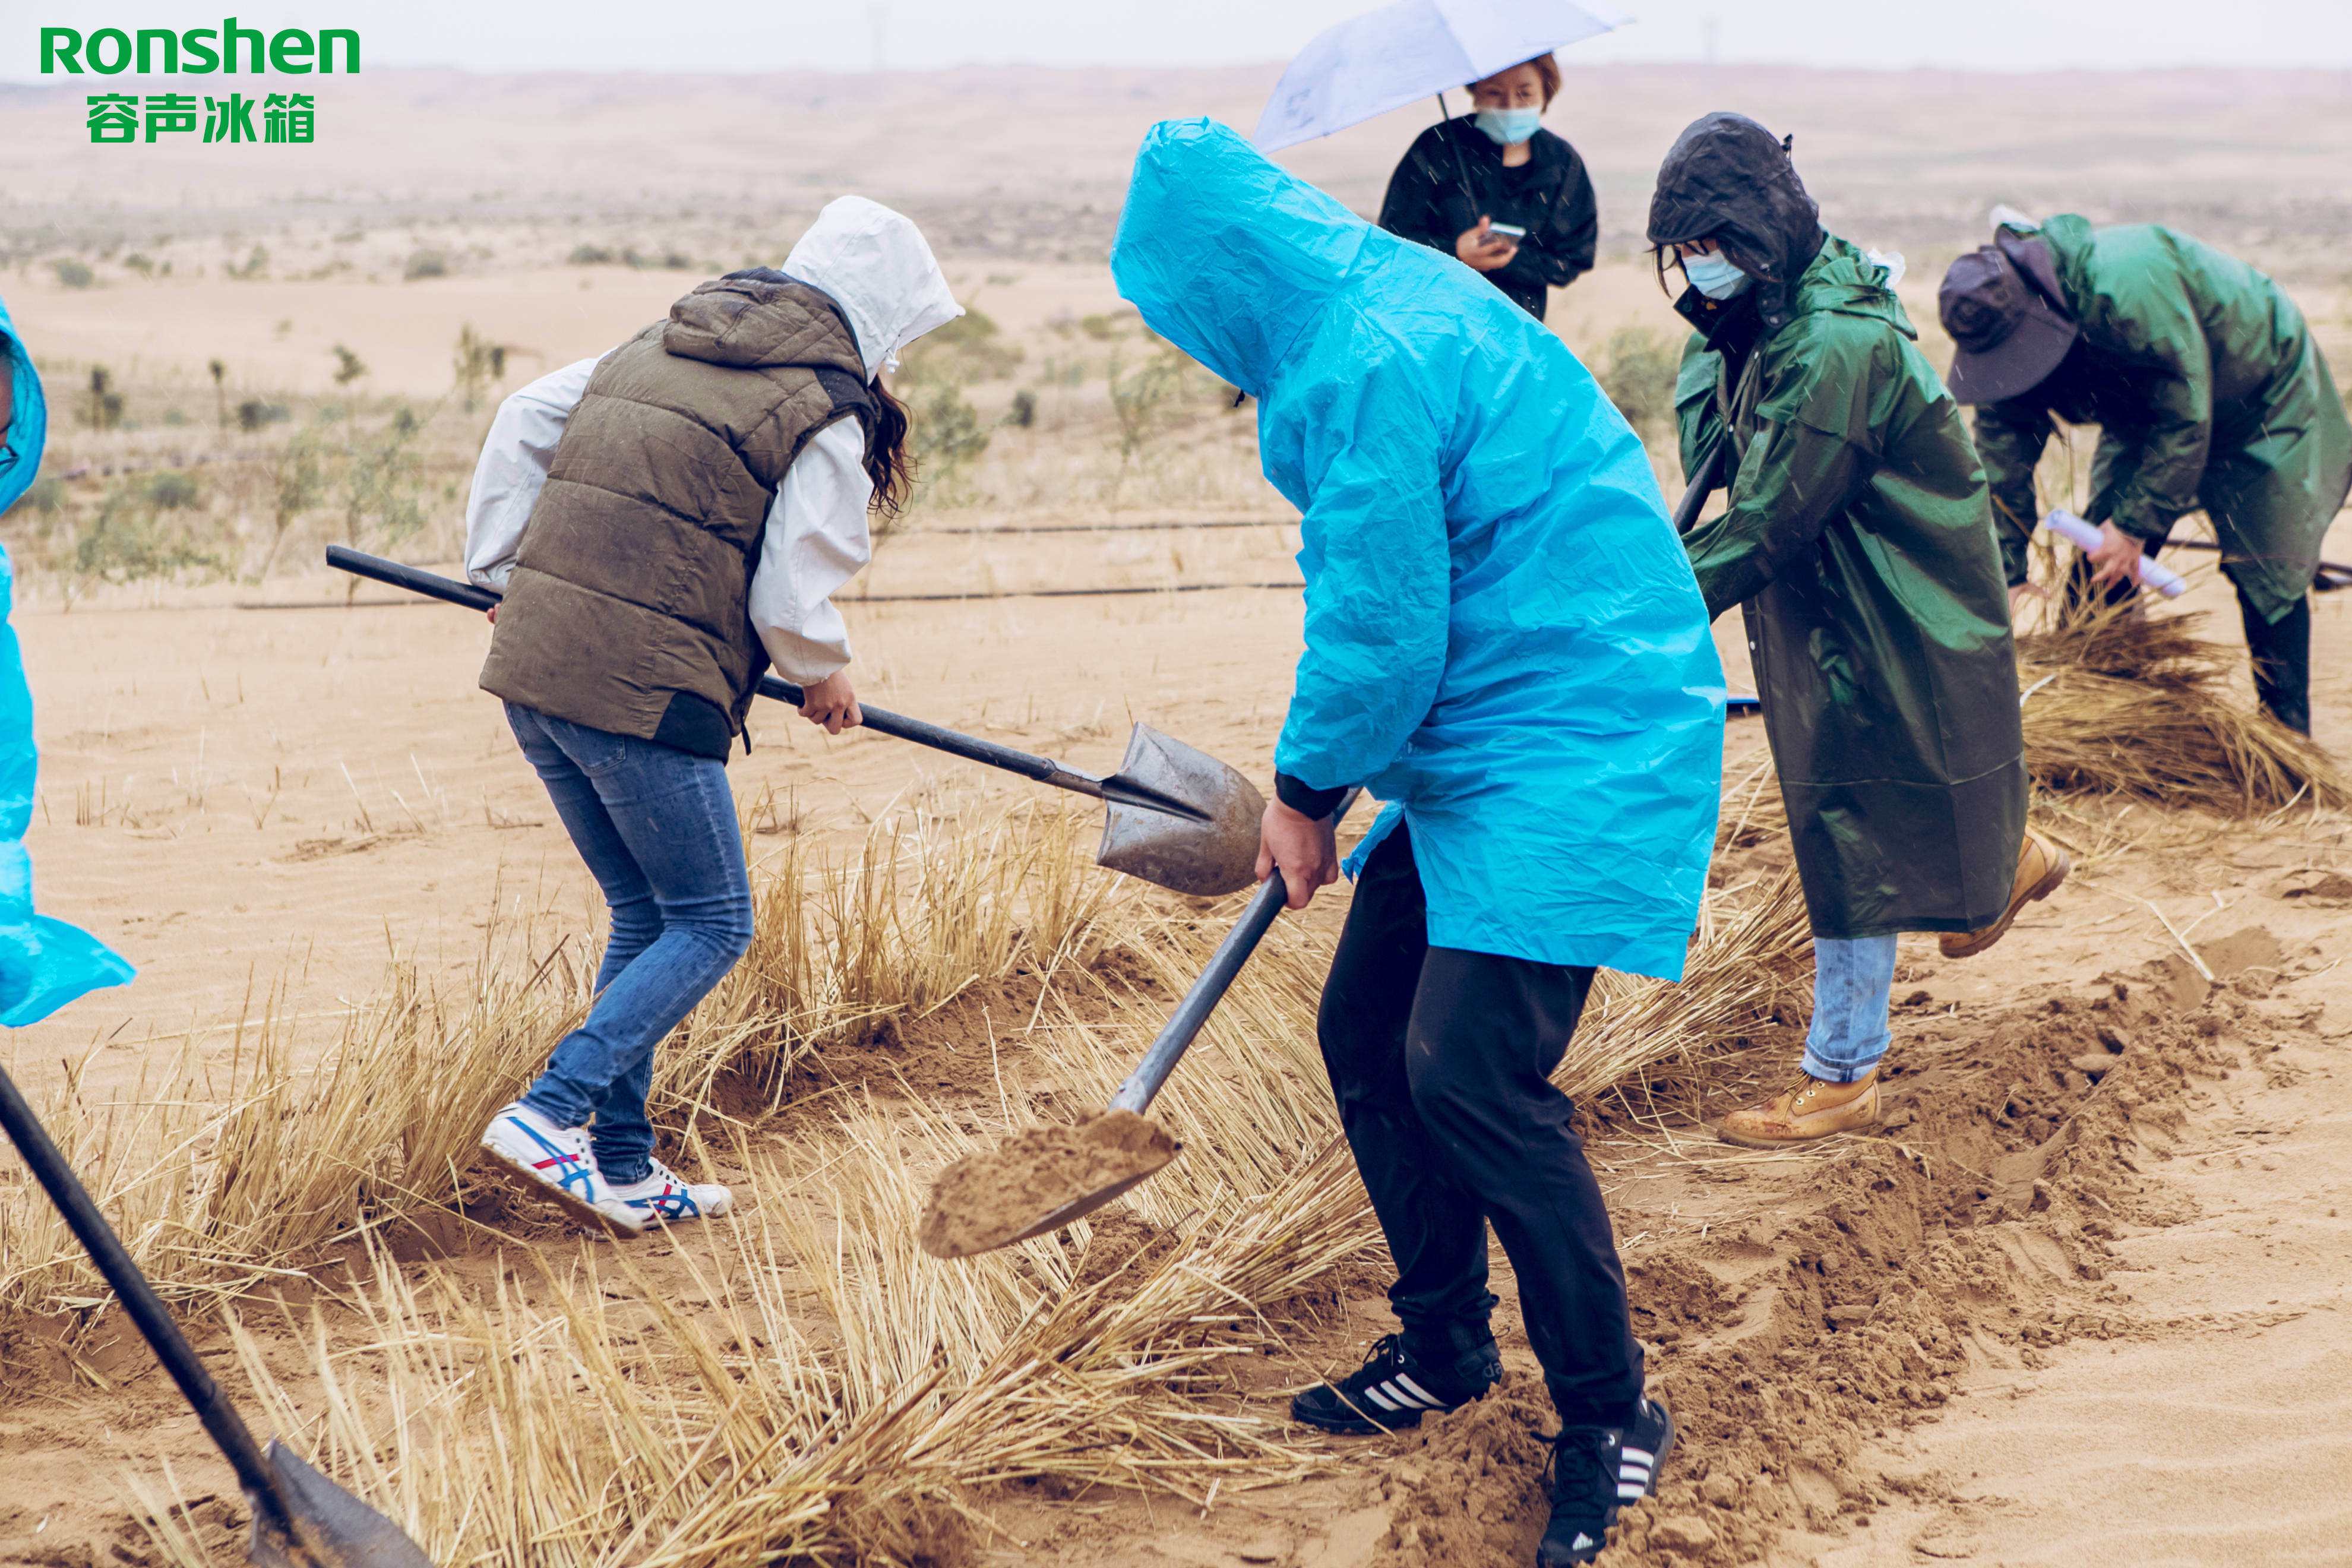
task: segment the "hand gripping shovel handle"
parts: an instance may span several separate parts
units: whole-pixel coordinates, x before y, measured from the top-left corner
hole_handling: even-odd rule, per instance
[[[1214,1010],[1256,946],[1287,902],[1284,876],[1277,867],[1262,884],[1136,1068],[1113,1096],[1108,1110],[1144,1113]],[[1340,799],[1333,817],[1335,829],[1361,794],[1360,788],[1353,788]]]
[[[1015,750],[913,718],[861,703],[865,728],[1096,798],[1108,798],[1103,781],[1067,770],[1054,760]],[[339,545],[329,545],[326,552],[327,564],[348,573],[478,611],[491,610],[502,601],[500,594]],[[772,675],[760,679],[759,693],[799,709],[805,700],[803,688]],[[1166,810],[1165,802],[1139,799],[1132,803]]]
[[[0,1070],[0,1120],[12,1142],[150,1346],[229,1462],[257,1514],[265,1514],[289,1541],[296,1537],[295,1526],[276,1479],[261,1450],[172,1317],[8,1075]]]

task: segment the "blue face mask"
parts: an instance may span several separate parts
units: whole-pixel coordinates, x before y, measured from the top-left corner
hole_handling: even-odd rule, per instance
[[[1713,254],[1687,256],[1682,258],[1681,265],[1690,284],[1709,299],[1720,300],[1734,297],[1748,286],[1751,278],[1718,251]]]
[[[1475,123],[1479,130],[1498,144],[1509,145],[1526,142],[1539,129],[1542,110],[1536,108],[1497,110],[1482,109],[1475,111]]]

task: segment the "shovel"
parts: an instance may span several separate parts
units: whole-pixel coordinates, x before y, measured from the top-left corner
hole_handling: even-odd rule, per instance
[[[919,1225],[918,1241],[931,1256],[946,1258],[968,1257],[1057,1230],[1112,1202],[1171,1163],[1181,1145],[1144,1113],[1286,902],[1285,880],[1278,868],[1266,879],[1102,1115],[1080,1126],[1050,1125],[1016,1133],[993,1150],[965,1157],[943,1170]],[[1361,793],[1351,789],[1336,807],[1335,827]]]
[[[259,1568],[433,1568],[428,1558],[402,1530],[273,1440],[260,1448],[11,1079],[0,1070],[0,1121],[25,1161],[234,1469],[253,1517],[246,1557]]]
[[[1246,887],[1254,878],[1263,796],[1244,776],[1215,758],[1138,722],[1118,773],[1101,778],[1032,754],[861,703],[865,728],[1106,802],[1107,813],[1097,863],[1181,893],[1215,897]],[[500,603],[501,595],[338,545],[326,548],[327,563],[345,572],[473,609],[488,611]],[[799,708],[805,698],[801,688],[772,675],[761,678],[758,693]]]

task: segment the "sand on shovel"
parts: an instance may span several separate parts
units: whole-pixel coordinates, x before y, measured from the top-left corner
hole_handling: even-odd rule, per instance
[[[1076,1125],[1046,1125],[1017,1133],[992,1150],[968,1155],[947,1167],[938,1179],[919,1226],[918,1240],[927,1253],[943,1258],[966,1257],[1013,1242],[1063,1208],[1136,1182],[1165,1166],[1178,1152],[1179,1144],[1154,1121],[1130,1111],[1113,1110]]]

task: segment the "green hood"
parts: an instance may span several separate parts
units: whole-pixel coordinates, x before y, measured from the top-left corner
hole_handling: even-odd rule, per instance
[[[1864,253],[1843,238],[1831,234],[1800,279],[1795,294],[1798,315],[1826,311],[1882,321],[1916,342],[1917,335],[1896,295],[1885,286],[1888,269],[1869,260]]]

